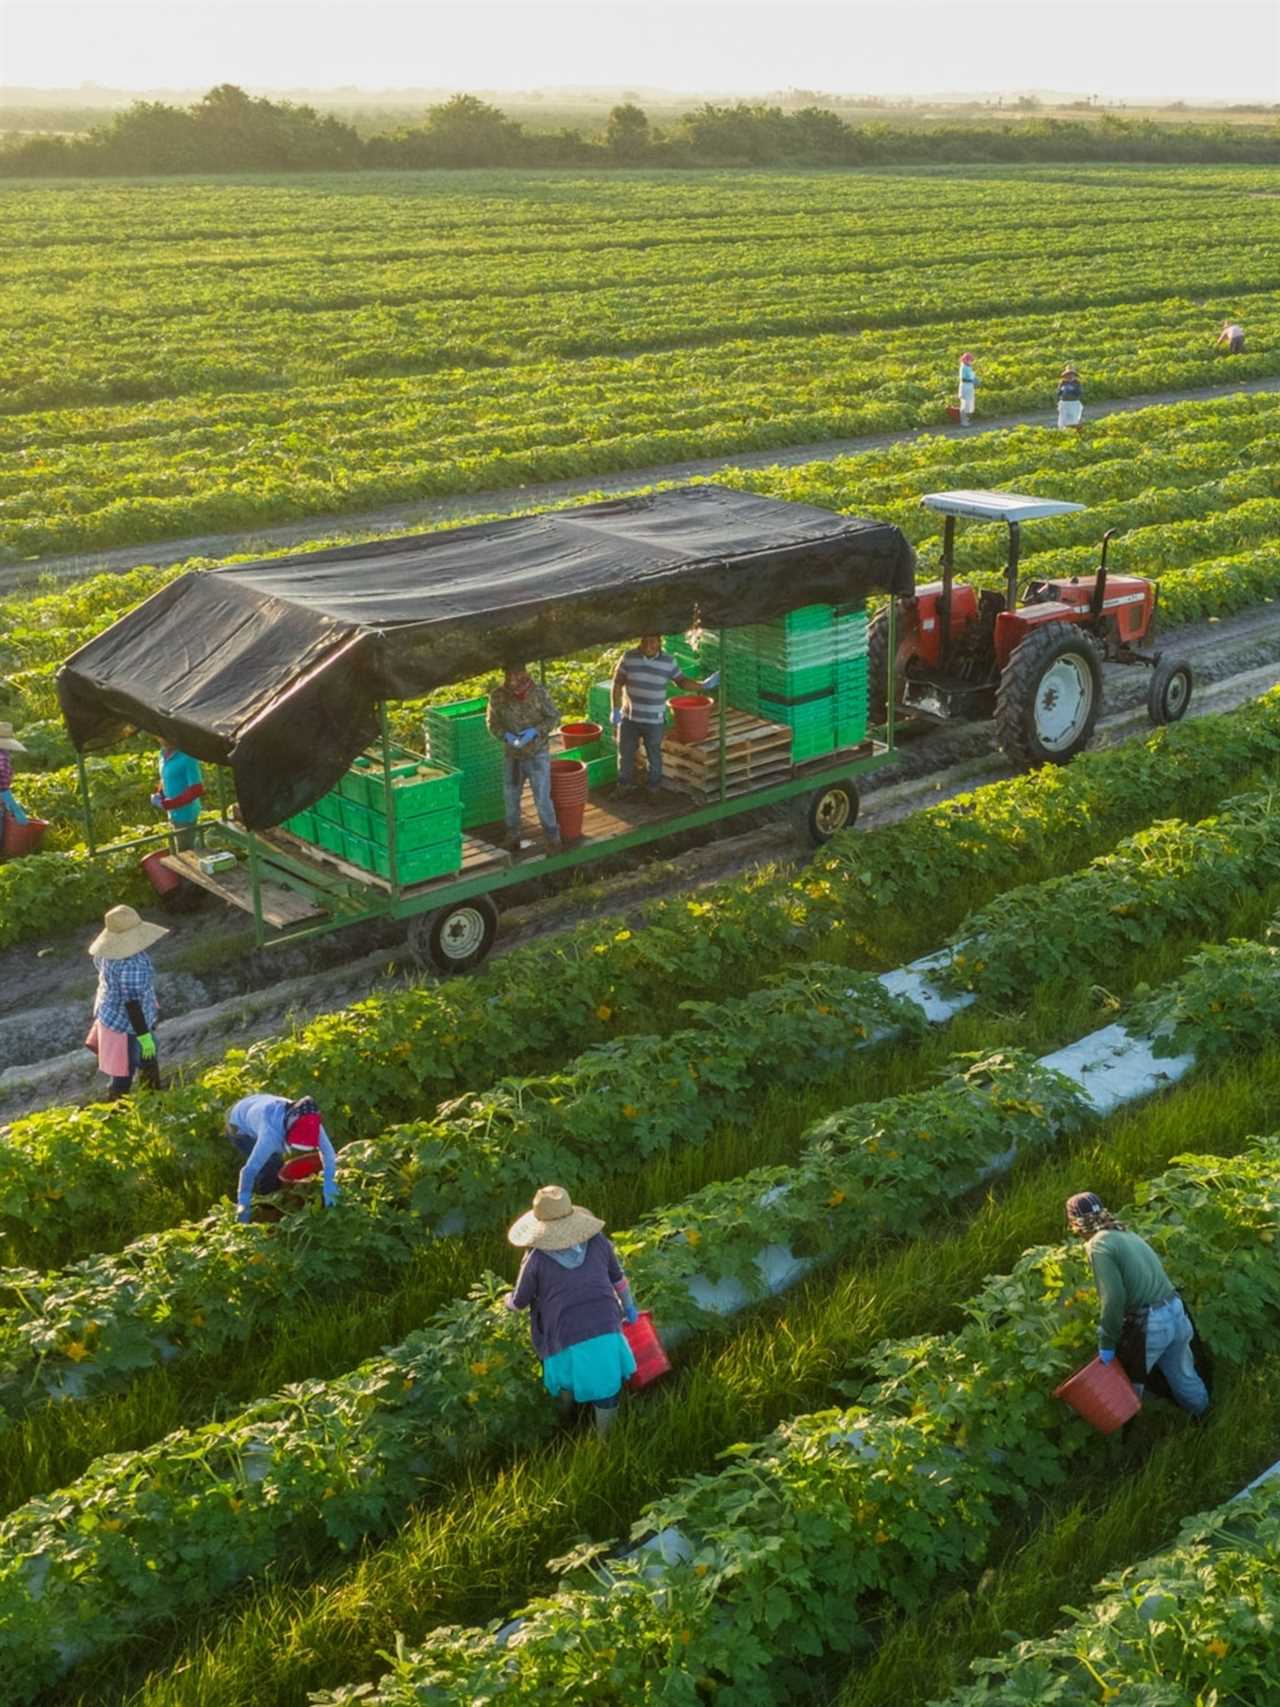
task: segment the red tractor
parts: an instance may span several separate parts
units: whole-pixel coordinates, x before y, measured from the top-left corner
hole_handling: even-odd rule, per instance
[[[1192,689],[1192,670],[1186,661],[1139,649],[1153,632],[1158,590],[1149,579],[1107,576],[1107,533],[1094,574],[1018,584],[1020,528],[1024,521],[1084,510],[1084,505],[996,492],[958,491],[926,495],[920,502],[944,516],[941,580],[918,587],[914,595],[897,600],[893,615],[897,716],[935,724],[956,719],[995,719],[1000,747],[1019,765],[1065,764],[1089,743],[1102,706],[1102,662],[1147,665],[1152,671],[1147,703],[1153,724],[1173,723],[1186,712]],[[977,588],[954,580],[954,538],[957,517],[1008,524],[1009,546],[1005,592]],[[870,693],[873,717],[885,717],[889,675],[890,611],[872,620],[869,633]]]

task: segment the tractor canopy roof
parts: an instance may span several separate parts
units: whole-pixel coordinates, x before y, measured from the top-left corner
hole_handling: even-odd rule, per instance
[[[862,603],[871,592],[905,595],[914,591],[914,553],[899,528],[708,484],[410,536],[382,539],[182,575],[77,651],[58,671],[57,691],[71,737],[80,751],[110,743],[131,727],[145,729],[204,761],[231,764],[243,820],[250,829],[270,827],[324,795],[377,735],[381,701],[412,699],[509,662],[561,657],[649,632],[742,626],[810,604]]]
[[[941,514],[993,522],[1015,523],[1081,511],[1087,507],[1083,504],[1042,498],[1007,492],[972,490],[959,490],[925,495],[921,500],[922,505]]]

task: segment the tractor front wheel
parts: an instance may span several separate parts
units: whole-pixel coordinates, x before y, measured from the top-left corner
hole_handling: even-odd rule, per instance
[[[1102,672],[1097,650],[1088,634],[1067,623],[1055,622],[1033,629],[1014,650],[1002,672],[997,697],[995,719],[999,744],[1011,760],[1023,766],[1067,763],[1089,743],[1102,705]]]
[[[1154,668],[1149,686],[1147,705],[1150,721],[1157,726],[1176,722],[1185,714],[1191,698],[1193,679],[1191,665],[1184,659],[1161,657]]]

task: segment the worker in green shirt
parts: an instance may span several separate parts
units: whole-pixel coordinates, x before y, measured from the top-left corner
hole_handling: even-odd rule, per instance
[[[1080,1192],[1067,1200],[1066,1213],[1069,1229],[1085,1241],[1100,1299],[1099,1359],[1106,1364],[1118,1356],[1140,1395],[1149,1373],[1156,1369],[1162,1374],[1174,1401],[1198,1419],[1209,1410],[1210,1397],[1192,1356],[1193,1325],[1181,1298],[1169,1280],[1157,1254],[1144,1239],[1114,1219],[1094,1192]]]

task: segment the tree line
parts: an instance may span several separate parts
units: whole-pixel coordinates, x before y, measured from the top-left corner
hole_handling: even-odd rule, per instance
[[[309,106],[251,96],[235,86],[223,83],[188,108],[141,100],[85,135],[18,138],[0,148],[0,174],[26,177],[501,167],[654,167],[805,166],[1102,161],[1269,163],[1280,161],[1280,125],[1170,124],[1105,115],[1095,120],[1024,119],[1017,122],[910,127],[881,122],[850,124],[818,105],[793,111],[762,103],[704,104],[663,131],[652,125],[642,108],[630,102],[613,107],[603,132],[589,137],[576,128],[534,132],[473,95],[461,94],[427,110],[421,123],[363,138],[351,124]]]

